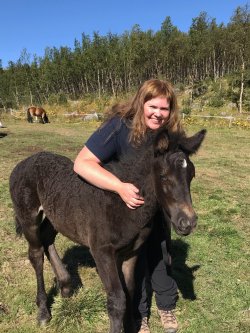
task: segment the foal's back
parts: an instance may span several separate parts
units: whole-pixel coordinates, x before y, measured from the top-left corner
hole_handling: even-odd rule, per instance
[[[36,224],[42,222],[37,220],[42,210],[56,230],[72,240],[76,242],[90,247],[97,242],[101,244],[113,243],[118,248],[126,246],[138,231],[138,226],[134,222],[136,218],[136,213],[129,210],[117,194],[102,190],[95,187],[86,182],[77,175],[73,170],[73,162],[69,159],[63,156],[54,154],[47,152],[41,152],[30,157],[19,163],[14,169],[10,177],[10,191],[16,215],[21,225],[24,232],[30,232],[32,223]]]

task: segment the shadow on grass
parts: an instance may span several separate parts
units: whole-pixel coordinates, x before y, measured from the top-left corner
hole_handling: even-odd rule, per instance
[[[173,262],[172,275],[176,282],[181,293],[184,299],[196,300],[196,295],[194,290],[194,286],[193,282],[195,278],[193,273],[200,268],[200,265],[195,265],[191,267],[187,266],[186,262],[188,255],[189,244],[185,243],[184,241],[179,239],[180,240],[172,240],[172,256]]]
[[[0,133],[0,139],[6,137],[7,135],[7,133]]]
[[[172,240],[172,258],[173,262],[172,267],[172,275],[176,282],[179,290],[184,299],[196,300],[196,296],[193,283],[194,279],[194,272],[199,269],[200,265],[195,265],[189,268],[186,264],[186,262],[188,255],[189,244],[186,243],[182,240]],[[94,260],[89,251],[87,247],[77,246],[73,246],[66,251],[62,260],[68,271],[71,277],[72,290],[72,294],[76,293],[83,285],[82,281],[78,272],[79,267],[96,267]],[[57,285],[55,280],[55,283],[50,290],[48,294],[48,306],[51,307],[54,301],[55,296],[58,294],[58,290]],[[153,295],[149,293],[149,299]]]
[[[63,262],[66,266],[69,273],[71,277],[72,287],[72,291],[73,293],[83,286],[78,270],[79,267],[96,267],[94,260],[87,247],[82,246],[78,246],[76,245],[66,250],[66,251],[62,260]]]
[[[68,249],[66,251],[62,259],[63,264],[65,265],[70,275],[71,279],[71,289],[72,287],[71,295],[77,292],[83,285],[83,284],[78,271],[79,267],[96,267],[95,263],[87,247],[75,245]],[[54,298],[59,292],[57,282],[55,277],[54,284],[51,288],[48,293],[48,301],[47,303],[50,309],[54,302]]]

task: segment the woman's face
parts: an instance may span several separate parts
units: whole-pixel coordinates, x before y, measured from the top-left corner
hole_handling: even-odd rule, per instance
[[[170,105],[169,100],[165,97],[157,97],[150,100],[148,100],[144,105],[144,115],[145,123],[147,127],[153,130],[155,130],[161,127],[169,117],[170,113]]]

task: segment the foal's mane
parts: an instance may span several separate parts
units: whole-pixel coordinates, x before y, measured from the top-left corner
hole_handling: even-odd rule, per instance
[[[126,154],[122,155],[118,161],[113,161],[107,164],[105,167],[106,168],[116,175],[123,181],[130,182],[139,185],[144,182],[145,177],[150,173],[154,157],[154,147],[156,143],[160,136],[164,136],[168,139],[169,145],[168,151],[175,151],[179,148],[181,143],[185,138],[184,132],[170,132],[165,129],[161,129],[155,132],[150,131],[143,142],[140,146],[136,147],[130,151]]]

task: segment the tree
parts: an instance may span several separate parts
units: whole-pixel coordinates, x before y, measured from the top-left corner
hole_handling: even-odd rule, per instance
[[[237,57],[240,62],[240,84],[239,101],[238,106],[239,104],[239,112],[242,113],[243,97],[244,91],[245,77],[246,71],[249,67],[250,42],[249,38],[250,34],[250,13],[247,4],[243,7],[237,7],[233,15],[229,24],[229,28],[232,37],[232,41],[236,47],[236,51],[238,55]]]

